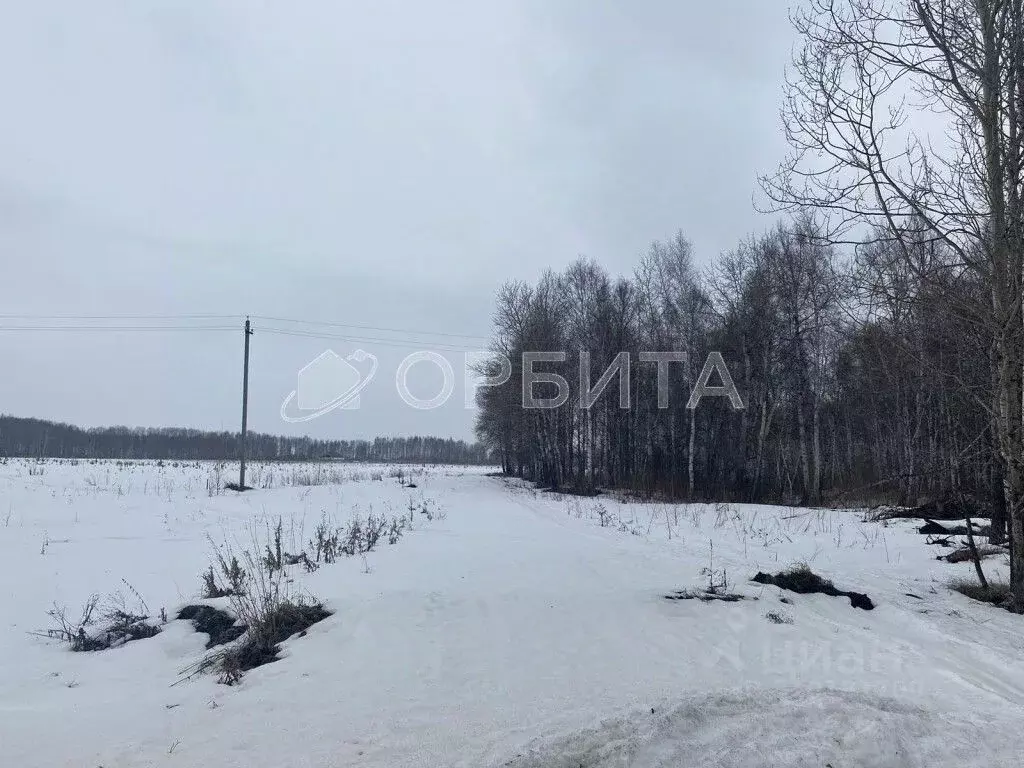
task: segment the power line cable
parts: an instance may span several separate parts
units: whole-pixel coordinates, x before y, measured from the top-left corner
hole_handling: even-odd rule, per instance
[[[144,332],[148,331],[159,332],[202,331],[238,331],[238,327],[232,326],[125,326],[106,325],[102,326],[88,325],[71,326],[67,325],[0,325],[0,333],[15,332],[45,332],[50,331],[73,332]]]
[[[336,334],[322,333],[300,330],[257,326],[253,331],[260,333],[284,336],[328,340],[339,340],[354,343],[422,349],[428,347],[433,350],[453,352],[486,352],[481,346],[465,345],[461,346],[443,343],[431,343],[425,340],[412,340],[404,341],[396,339],[386,339]]]
[[[81,314],[56,314],[52,315],[40,314],[12,314],[0,314],[0,320],[51,320],[55,321],[64,320],[184,320],[199,319],[214,320],[241,319],[244,315],[232,314],[115,314],[103,315]]]
[[[252,318],[272,322],[279,322],[317,326],[342,328],[414,335],[423,335],[464,339],[488,340],[488,337],[474,334],[465,334],[435,331],[428,331],[408,329],[375,326],[362,324],[349,324],[331,321],[315,321],[302,319],[257,315],[251,315]]]
[[[0,332],[23,331],[110,331],[219,331],[238,330],[233,326],[219,324],[191,325],[161,324],[92,324],[98,321],[172,321],[205,320],[209,321],[240,320],[246,315],[205,313],[183,314],[114,314],[102,315],[80,314],[26,314],[0,313]],[[250,315],[251,319],[311,327],[307,328],[295,328],[255,327],[257,331],[300,337],[333,339],[364,343],[412,347],[430,344],[429,340],[403,340],[348,334],[332,334],[312,330],[317,327],[346,329],[404,335],[408,337],[434,337],[465,341],[461,344],[441,342],[430,345],[437,348],[448,348],[452,351],[477,351],[476,341],[487,342],[489,337],[478,335],[345,323],[333,321],[321,321],[263,315]]]

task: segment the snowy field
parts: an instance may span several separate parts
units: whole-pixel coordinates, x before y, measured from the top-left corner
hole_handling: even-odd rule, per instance
[[[1024,745],[1024,620],[947,590],[951,578],[972,576],[972,565],[940,563],[911,523],[864,523],[862,510],[813,510],[747,505],[661,505],[545,494],[468,467],[378,467],[363,465],[252,464],[246,495],[220,490],[238,468],[210,463],[41,462],[0,460],[0,561],[5,572],[0,639],[0,740],[4,765],[27,767],[228,766],[251,768],[294,766],[584,768],[679,766],[1019,766]],[[280,518],[287,551],[302,551],[318,521],[410,513],[416,520],[399,542],[307,572],[301,565],[288,568],[291,588],[321,598],[333,615],[285,643],[281,660],[252,670],[235,686],[220,685],[213,674],[184,679],[180,672],[204,657],[206,638],[175,613],[200,597],[200,577],[220,541],[247,547]],[[74,615],[93,593],[143,602],[157,624],[162,608],[170,618],[159,634],[109,650],[80,654],[45,636],[55,602]],[[856,610],[847,598],[795,594],[749,581],[757,571],[777,571],[802,561],[843,589],[867,593],[877,608]],[[665,594],[723,583],[745,601],[665,600]],[[999,558],[985,565],[991,576],[1005,568]]]

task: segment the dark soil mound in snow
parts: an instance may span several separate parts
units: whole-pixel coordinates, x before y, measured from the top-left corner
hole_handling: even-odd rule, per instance
[[[189,605],[179,611],[177,618],[183,620],[190,620],[197,632],[208,634],[209,639],[206,645],[207,649],[234,641],[246,631],[246,626],[237,625],[234,617],[225,611],[206,605]]]
[[[805,566],[800,566],[774,575],[758,572],[751,580],[757,583],[774,585],[782,589],[792,591],[799,594],[813,594],[818,593],[830,596],[844,596],[849,598],[852,606],[866,610],[872,610],[875,606],[867,594],[838,590],[832,582],[819,576]]]
[[[951,536],[963,536],[968,535],[968,530],[966,525],[943,525],[934,521],[929,519],[925,519],[925,525],[918,528],[918,533],[930,535]],[[978,526],[972,524],[972,533],[979,536],[986,537],[990,536],[990,528],[987,526]]]
[[[195,674],[217,669],[221,674],[218,682],[230,685],[237,683],[246,671],[277,660],[281,643],[294,635],[304,636],[309,627],[331,615],[320,602],[292,601],[286,599],[259,616],[259,620],[248,627],[235,627],[233,618],[225,612],[205,605],[188,606],[179,613],[179,618],[192,620],[198,630],[210,634],[209,648],[219,644],[225,644],[241,636],[240,642],[214,651],[181,672],[185,680]]]
[[[224,654],[221,663],[223,681],[229,683],[238,679],[243,672],[277,660],[279,651],[279,644],[295,634],[302,636],[309,627],[331,615],[321,603],[296,603],[288,601],[279,605],[268,618],[266,624],[250,632],[248,638],[235,648],[228,649]]]
[[[945,526],[930,520],[926,520],[925,524],[918,528],[918,533],[924,535],[966,535],[966,527]],[[962,529],[962,534],[956,533]]]
[[[880,513],[877,519],[914,519],[955,521],[964,519],[968,517],[988,517],[988,508],[986,504],[976,500],[965,498],[957,499],[935,500],[913,507],[890,508]]]
[[[325,619],[331,615],[321,603],[303,604],[285,602],[279,608],[274,617],[274,625],[273,642],[279,643],[298,633],[303,632],[314,624]]]

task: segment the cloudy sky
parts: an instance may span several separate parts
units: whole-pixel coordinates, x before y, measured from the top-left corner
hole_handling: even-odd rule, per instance
[[[750,0],[710,4],[669,0],[614,1],[340,0],[56,1],[11,5],[0,28],[0,316],[0,350],[0,411],[82,423],[238,428],[243,315],[254,314],[250,425],[261,431],[343,437],[420,433],[470,436],[473,415],[463,407],[462,353],[485,344],[495,290],[507,279],[533,280],[548,266],[560,268],[582,253],[626,275],[650,242],[682,229],[704,261],[770,222],[752,210],[757,175],[774,167],[786,151],[777,119],[782,76],[792,43],[784,4]],[[306,425],[283,423],[279,411],[301,368],[328,347],[344,355],[360,347],[380,357],[379,373],[363,392],[359,410],[336,411]],[[394,372],[406,353],[434,347],[452,360],[458,383],[450,403],[434,412],[405,407],[395,390]],[[436,393],[441,375],[423,364],[411,380],[418,396]],[[152,325],[203,328],[185,331],[111,330]],[[266,317],[337,323],[312,327]],[[338,338],[272,333],[275,328]]]

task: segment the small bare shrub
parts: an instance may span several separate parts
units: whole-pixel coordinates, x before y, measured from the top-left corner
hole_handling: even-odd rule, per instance
[[[252,547],[242,551],[240,571],[244,574],[244,589],[230,596],[231,610],[237,622],[247,628],[239,643],[223,648],[204,658],[197,664],[183,671],[186,676],[215,669],[220,673],[219,682],[231,685],[239,681],[246,670],[272,661],[277,658],[279,643],[330,614],[319,601],[290,594],[289,583],[285,575],[286,557],[284,552],[279,553],[280,523],[270,534],[274,542],[259,542],[254,529]],[[298,560],[309,561],[304,552]]]
[[[55,603],[53,607],[47,614],[58,626],[46,630],[45,636],[68,643],[73,651],[92,650],[88,647],[89,639],[86,629],[93,623],[93,617],[100,600],[99,594],[94,593],[86,602],[77,621],[73,621],[68,618],[66,606]]]
[[[218,547],[208,535],[208,539],[215,557],[217,569],[219,573],[215,573],[213,564],[201,575],[202,589],[201,593],[204,598],[217,598],[235,595],[243,593],[246,587],[247,573],[241,566],[236,555],[227,548]]]
[[[214,572],[212,565],[208,569],[200,574],[202,586],[201,593],[202,598],[210,599],[223,597],[229,595],[228,591],[221,588],[218,584]]]
[[[363,532],[362,525],[358,517],[354,517],[349,523],[344,535],[343,542],[341,546],[341,553],[350,557],[362,552]]]
[[[149,622],[148,613],[143,600],[128,582],[124,582],[138,599],[139,608],[129,608],[123,593],[118,592],[108,598],[108,606],[98,618],[97,613],[100,599],[98,594],[93,594],[86,602],[77,621],[69,620],[65,606],[56,604],[47,614],[58,625],[38,634],[67,643],[71,651],[78,652],[98,651],[120,646],[130,641],[152,637],[162,631],[160,626]]]
[[[341,531],[332,525],[325,512],[314,530],[313,537],[309,543],[309,548],[314,554],[315,563],[323,562],[329,564],[334,563],[340,553],[341,545]]]
[[[319,565],[311,560],[305,552],[301,552],[297,555],[286,552],[283,555],[283,563],[287,566],[302,565],[305,569],[307,573],[311,573],[317,570]]]
[[[395,545],[404,531],[404,523],[403,525],[404,518],[392,518],[388,530],[388,541],[389,545]]]
[[[264,558],[263,562],[266,568],[270,572],[282,570],[284,564],[282,546],[282,520],[279,518],[273,530],[271,541],[265,544],[264,549]]]
[[[708,567],[702,569],[700,573],[708,579],[708,584],[705,591],[712,594],[724,593],[728,591],[728,580],[726,568],[718,569],[714,568],[713,551],[713,541],[709,541],[709,562]]]
[[[378,542],[385,529],[387,524],[383,516],[376,516],[369,514],[363,530],[363,541],[361,551],[363,553],[372,551]]]

